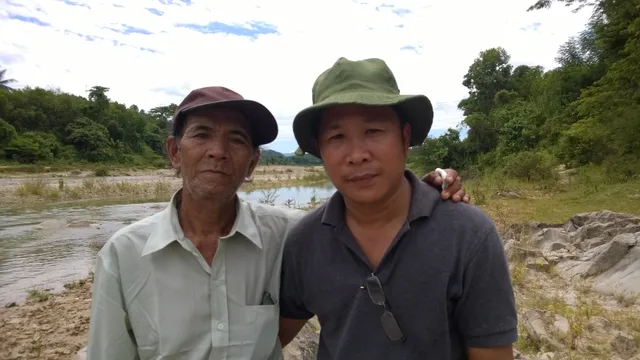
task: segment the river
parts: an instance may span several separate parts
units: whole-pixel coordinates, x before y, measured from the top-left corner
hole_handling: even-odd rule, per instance
[[[159,211],[165,207],[167,203],[137,203],[127,204],[92,206],[69,206],[39,210],[0,213],[0,306],[13,302],[22,303],[30,289],[50,289],[55,292],[62,290],[65,283],[85,278],[94,267],[96,254],[111,235],[122,227]],[[238,193],[241,198],[256,202],[267,199],[278,205],[295,204],[306,204],[313,200],[318,201],[329,197],[336,189],[329,184],[324,186],[308,187],[287,187],[269,190],[259,190]]]

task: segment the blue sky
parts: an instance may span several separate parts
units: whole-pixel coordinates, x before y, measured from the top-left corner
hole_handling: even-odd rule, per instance
[[[550,9],[529,13],[525,10],[535,0],[399,0],[395,1],[351,0],[298,1],[288,0],[226,2],[203,0],[0,0],[0,67],[8,69],[7,75],[18,80],[17,86],[36,86],[52,88],[85,96],[87,88],[96,85],[110,87],[109,95],[113,100],[146,109],[179,101],[193,88],[211,85],[223,85],[238,91],[245,97],[262,102],[277,116],[280,130],[278,139],[268,146],[281,152],[293,152],[297,146],[291,130],[292,116],[311,103],[311,87],[316,77],[342,56],[353,59],[376,57],[384,59],[394,72],[402,94],[426,94],[434,105],[436,115],[430,136],[437,136],[460,123],[463,117],[456,104],[468,94],[461,81],[469,66],[481,50],[501,45],[510,53],[514,64],[543,65],[547,70],[558,65],[554,61],[559,45],[583,29],[589,15],[588,10],[575,14],[559,4]]]

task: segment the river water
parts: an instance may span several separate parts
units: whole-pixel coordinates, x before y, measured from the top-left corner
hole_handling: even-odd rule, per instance
[[[138,203],[130,204],[95,206],[81,206],[25,211],[18,214],[0,211],[0,306],[13,302],[22,303],[30,289],[50,289],[55,292],[62,290],[65,283],[75,280],[85,278],[94,267],[96,254],[111,235],[124,226],[164,209],[167,203]],[[256,202],[269,198],[278,206],[287,203],[306,204],[313,200],[320,201],[330,196],[336,189],[330,184],[325,186],[311,187],[289,187],[270,190],[258,190],[250,192],[238,192],[241,198]]]

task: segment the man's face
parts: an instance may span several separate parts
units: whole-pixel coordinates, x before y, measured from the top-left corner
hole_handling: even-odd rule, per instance
[[[244,116],[237,111],[225,109],[210,109],[192,113],[186,116],[181,137],[168,137],[168,151],[174,168],[180,168],[182,173],[184,188],[196,197],[200,199],[220,200],[233,196],[241,185],[246,177],[250,176],[259,160],[259,150],[253,146],[249,124]]]
[[[405,168],[405,161],[408,151],[410,135],[410,126],[405,124],[402,128],[396,114],[390,107],[370,107],[349,105],[329,109],[324,112],[318,130],[317,140],[320,153],[327,173],[332,182],[345,198],[362,203],[373,203],[382,200],[400,186]]]

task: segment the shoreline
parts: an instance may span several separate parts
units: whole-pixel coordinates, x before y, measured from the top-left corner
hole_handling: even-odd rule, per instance
[[[131,202],[140,202],[167,201],[170,197],[182,184],[182,179],[177,177],[171,169],[139,171],[133,173],[119,173],[107,176],[95,176],[90,172],[75,174],[71,172],[57,173],[42,173],[0,178],[0,196],[3,200],[0,210],[11,210],[43,207],[88,201],[98,202],[102,200],[109,202],[115,199]],[[292,186],[309,186],[328,181],[322,166],[302,166],[268,165],[255,168],[253,181],[243,184],[239,191],[250,191]]]

